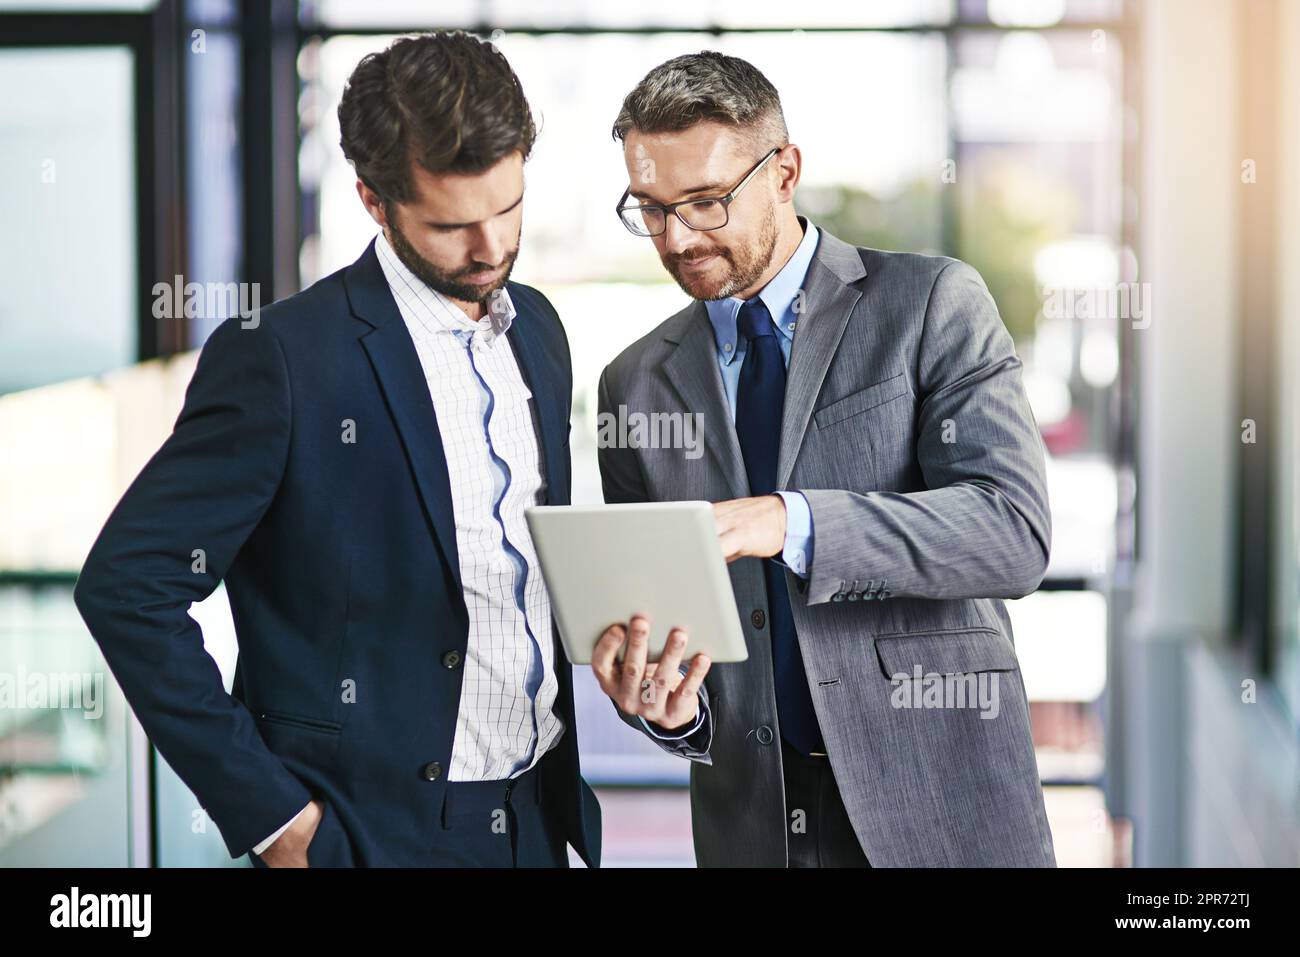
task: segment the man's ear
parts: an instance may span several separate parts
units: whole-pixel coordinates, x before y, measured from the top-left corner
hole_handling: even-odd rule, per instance
[[[371,218],[381,227],[386,227],[388,223],[383,201],[376,192],[366,185],[359,177],[356,182],[356,189],[363,204]]]
[[[778,163],[779,179],[778,199],[782,202],[789,202],[793,200],[795,191],[801,176],[801,154],[797,145],[791,144],[777,159]]]

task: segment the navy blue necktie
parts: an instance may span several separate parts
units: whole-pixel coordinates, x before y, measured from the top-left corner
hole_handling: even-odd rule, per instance
[[[748,343],[740,373],[736,400],[735,423],[752,494],[757,497],[775,491],[786,379],[785,363],[773,321],[765,304],[757,297],[742,304],[737,319],[738,332]],[[762,559],[768,596],[769,618],[778,719],[782,737],[803,754],[825,751],[811,698],[801,653],[798,644],[782,566],[772,559]]]

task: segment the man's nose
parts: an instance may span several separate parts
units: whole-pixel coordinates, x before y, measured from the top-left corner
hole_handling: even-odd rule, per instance
[[[696,231],[691,229],[681,222],[675,214],[669,214],[666,218],[665,230],[663,234],[664,251],[673,255],[681,254],[696,243]]]
[[[500,264],[504,256],[506,246],[500,231],[487,224],[482,224],[475,232],[470,252],[474,261],[487,264],[494,267]]]

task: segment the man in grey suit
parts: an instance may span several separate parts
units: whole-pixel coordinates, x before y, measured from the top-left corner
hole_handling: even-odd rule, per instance
[[[802,155],[789,141],[777,91],[744,60],[708,52],[675,58],[651,71],[625,99],[613,131],[623,143],[631,185],[618,206],[624,226],[652,240],[664,266],[695,302],[628,347],[603,371],[598,392],[601,413],[699,413],[707,455],[605,442],[598,455],[607,502],[711,500],[749,652],[748,661],[711,668],[701,654],[680,668],[688,637],[678,632],[658,665],[646,663],[647,621],[614,625],[602,636],[592,668],[624,718],[666,749],[690,759],[694,844],[700,866],[1055,866],[1023,686],[1004,602],[1036,590],[1049,563],[1050,527],[1042,443],[1021,382],[1021,362],[979,273],[959,260],[851,247],[793,211]]]

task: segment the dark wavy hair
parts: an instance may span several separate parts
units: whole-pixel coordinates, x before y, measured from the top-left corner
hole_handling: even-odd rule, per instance
[[[338,109],[342,150],[360,179],[387,203],[408,201],[412,194],[410,168],[413,161],[432,173],[480,173],[516,150],[528,159],[537,131],[520,82],[503,55],[492,44],[459,30],[399,38],[382,51],[365,56],[350,75]]]

